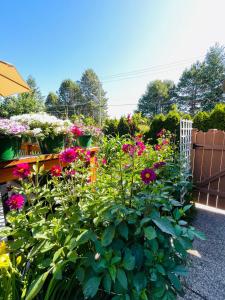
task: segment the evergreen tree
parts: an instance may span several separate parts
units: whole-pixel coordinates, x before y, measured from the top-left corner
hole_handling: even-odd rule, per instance
[[[59,99],[57,95],[53,92],[50,92],[47,97],[45,102],[46,110],[49,113],[56,116],[60,116],[61,113],[59,105]]]
[[[166,113],[168,110],[171,103],[170,99],[171,100],[173,96],[175,86],[173,82],[169,80],[165,80],[163,81],[159,80],[155,80],[155,81],[150,82],[147,87],[145,94],[139,99],[138,106],[138,111],[142,113],[145,116],[151,117],[157,114],[162,113]]]
[[[80,84],[83,100],[82,100],[84,105],[83,108],[83,114],[86,116],[90,116],[92,117],[97,121],[103,120],[107,115],[107,102],[106,93],[103,89],[102,85],[98,77],[95,72],[91,69],[87,69],[83,74],[81,78]]]

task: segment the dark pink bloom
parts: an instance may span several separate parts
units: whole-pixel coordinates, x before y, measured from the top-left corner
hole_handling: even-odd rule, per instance
[[[87,150],[85,154],[85,158],[86,162],[88,162],[89,164],[91,157],[91,151]]]
[[[157,151],[161,150],[161,146],[158,144],[157,143],[154,147],[155,150]]]
[[[15,194],[11,196],[6,202],[6,203],[12,211],[12,209],[21,209],[23,207],[25,200],[24,201],[24,196],[23,196],[19,194]]]
[[[51,169],[50,171],[52,176],[55,177],[57,177],[61,176],[62,168],[58,165],[54,165]]]
[[[142,181],[146,184],[150,184],[149,183],[156,180],[156,174],[153,169],[148,168],[144,169],[141,173],[141,177]]]
[[[75,137],[78,137],[83,135],[83,132],[78,126],[74,125],[75,126],[71,127],[70,131],[74,134]]]
[[[160,161],[162,162],[157,162],[153,164],[154,169],[156,169],[160,168],[166,164],[164,161]]]
[[[59,158],[59,160],[65,163],[69,163],[73,162],[77,159],[78,155],[77,151],[72,148],[69,148],[60,153]]]
[[[163,136],[165,133],[165,129],[162,129],[158,132],[157,132],[156,136],[159,138]]]
[[[102,164],[105,165],[107,164],[107,159],[105,158],[102,159]]]
[[[28,163],[22,163],[17,165],[16,165],[13,171],[13,175],[16,177],[22,178],[23,179],[27,177],[30,173],[30,167]]]
[[[136,148],[134,145],[128,144],[124,144],[122,147],[123,152],[126,153],[130,154],[132,157],[134,155]]]
[[[142,154],[146,148],[146,147],[143,142],[139,141],[137,142],[136,143],[138,150],[138,156],[142,155]]]
[[[142,140],[143,135],[141,134],[139,134],[135,136],[135,141],[138,142]]]

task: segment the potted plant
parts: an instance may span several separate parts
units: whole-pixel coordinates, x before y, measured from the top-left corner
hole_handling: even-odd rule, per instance
[[[6,119],[0,119],[0,161],[6,161],[11,160],[19,156],[19,153],[22,139],[21,137],[26,134],[27,131],[29,127],[27,125],[23,125],[20,123],[12,120]]]
[[[42,113],[28,114],[23,115],[14,117],[11,117],[15,120],[19,120],[21,123],[29,125],[30,128],[29,135],[36,138],[39,144],[42,154],[58,153],[64,148],[65,138],[68,133],[68,129],[71,125],[71,122],[68,120],[62,120],[43,112]]]
[[[96,139],[98,137],[102,135],[102,130],[94,126],[76,125],[76,124],[72,126],[70,130],[75,140],[75,144],[78,146],[85,148],[89,147],[92,145],[92,141]]]

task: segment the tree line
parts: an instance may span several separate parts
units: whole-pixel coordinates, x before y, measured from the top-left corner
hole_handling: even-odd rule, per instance
[[[223,97],[223,83],[225,79],[225,47],[218,44],[216,44],[210,48],[202,62],[198,61],[194,63],[191,67],[184,70],[177,84],[170,80],[154,80],[149,83],[145,92],[141,98],[139,99],[137,111],[142,113],[143,116],[151,117],[160,113],[166,114],[169,110],[172,104],[176,104],[180,111],[194,115],[199,111],[210,111],[217,103],[225,101]]]
[[[106,118],[107,114],[107,100],[106,94],[96,73],[91,69],[86,69],[78,82],[71,79],[66,79],[61,82],[59,89],[55,92],[50,92],[45,99],[42,95],[33,77],[29,76],[27,82],[31,89],[30,93],[25,93],[18,95],[4,98],[0,103],[0,117],[9,117],[13,115],[34,112],[46,111],[51,114],[61,118],[69,118],[73,115],[82,115],[85,117],[92,117],[97,122],[98,122]]]

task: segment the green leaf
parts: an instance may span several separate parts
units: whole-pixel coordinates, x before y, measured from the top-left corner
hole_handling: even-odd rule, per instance
[[[135,258],[132,254],[130,250],[127,248],[125,251],[125,253],[123,261],[123,266],[125,269],[130,271],[134,269],[135,265]]]
[[[181,265],[178,265],[171,271],[174,272],[176,275],[187,276],[188,272],[188,271],[185,267]]]
[[[77,235],[76,241],[77,245],[80,245],[86,243],[87,241],[91,240],[92,236],[93,238],[93,234],[92,232],[88,230],[84,230],[78,237]]]
[[[31,300],[34,299],[41,289],[44,283],[47,278],[49,273],[50,273],[51,269],[41,275],[35,280],[32,283],[30,287],[27,295],[25,299],[27,300]]]
[[[152,240],[152,239],[156,238],[157,235],[155,229],[151,226],[144,228],[144,232],[145,236],[148,240]]]
[[[185,212],[191,208],[193,206],[191,205],[187,205],[183,207],[183,211]]]
[[[134,275],[133,282],[134,286],[137,291],[137,292],[141,292],[142,290],[146,288],[147,284],[147,280],[145,275],[144,272],[138,272],[138,273]]]
[[[119,234],[125,239],[127,240],[128,238],[128,232],[129,230],[127,224],[124,222],[123,222],[119,224],[118,229]]]
[[[54,254],[53,258],[53,262],[55,262],[59,257],[62,253],[64,248],[62,247],[63,248],[59,248]]]
[[[196,230],[193,230],[193,234],[198,238],[202,240],[206,240],[206,237],[204,233]]]
[[[182,289],[181,283],[180,282],[178,278],[175,274],[171,273],[168,273],[168,276],[171,282],[175,288],[176,290],[181,291]]]
[[[121,286],[126,290],[127,290],[127,284],[128,286],[126,274],[123,269],[117,269],[117,278]]]
[[[109,273],[106,273],[103,279],[103,286],[106,292],[109,293],[110,293],[111,289],[112,281],[110,276]]]
[[[100,285],[101,277],[97,277],[95,276],[91,278],[84,284],[83,291],[85,297],[88,298],[90,297],[91,298],[95,296],[98,291],[99,285]]]
[[[110,265],[112,266],[109,266],[109,272],[111,277],[114,282],[115,282],[116,276],[116,267],[114,265]]]
[[[112,225],[109,226],[104,230],[102,240],[102,245],[104,246],[106,246],[110,245],[115,235],[115,227]]]
[[[156,218],[152,220],[158,227],[159,229],[165,233],[167,233],[175,237],[176,237],[176,233],[174,228],[171,223],[167,218]]]

